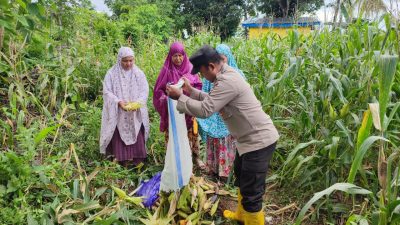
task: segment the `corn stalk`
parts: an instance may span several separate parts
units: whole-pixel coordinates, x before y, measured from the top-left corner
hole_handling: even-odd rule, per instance
[[[3,47],[4,33],[4,27],[0,27],[0,52],[2,48]]]
[[[397,65],[398,59],[398,55],[381,55],[378,62],[379,72],[379,117],[381,126],[380,133],[383,138],[385,136],[386,128],[385,124],[387,119],[386,115],[387,107],[390,102],[390,94],[393,83]],[[387,188],[391,189],[391,186],[388,186],[387,179],[388,175],[392,172],[387,170],[388,166],[388,162],[386,158],[385,150],[387,150],[387,146],[382,140],[379,146],[378,169],[378,175],[379,183],[381,188],[380,197],[380,203],[383,207],[388,203],[387,194]],[[386,211],[381,210],[379,214],[379,224],[382,225],[387,223],[387,218],[391,215],[388,215]],[[388,193],[391,193],[390,189]]]

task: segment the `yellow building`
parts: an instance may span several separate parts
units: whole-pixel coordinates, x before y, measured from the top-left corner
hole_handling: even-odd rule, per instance
[[[258,38],[270,32],[276,33],[281,37],[287,36],[288,31],[292,29],[297,29],[300,33],[307,34],[314,30],[316,26],[320,26],[321,22],[314,18],[310,17],[302,17],[297,19],[297,21],[291,18],[251,18],[243,22],[242,26],[248,30],[248,38]]]

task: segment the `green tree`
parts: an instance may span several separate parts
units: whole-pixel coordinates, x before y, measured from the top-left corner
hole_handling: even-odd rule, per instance
[[[46,11],[42,1],[33,2],[26,0],[22,0],[20,1],[0,1],[0,51],[7,46],[9,41],[16,41],[17,39],[21,39],[28,38],[28,42],[31,36],[32,32],[38,29],[42,24],[46,15]],[[18,33],[22,34],[19,36],[16,34]]]
[[[172,35],[173,31],[173,21],[171,18],[163,16],[161,9],[157,5],[153,4],[145,4],[130,9],[128,13],[122,13],[120,16],[120,21],[123,33],[125,36],[125,38],[131,38],[131,39],[135,45],[141,38],[148,38],[151,36],[159,40],[164,40],[168,38]]]
[[[119,17],[123,14],[133,15],[131,12],[144,5],[151,4],[158,6],[158,14],[164,17],[176,33],[185,29],[191,34],[195,33],[200,28],[210,28],[216,33],[220,35],[223,40],[235,33],[238,26],[243,15],[254,15],[255,11],[255,0],[223,0],[219,1],[205,0],[203,1],[191,0],[119,0],[105,0],[105,2],[112,11],[113,11],[114,17]]]
[[[185,19],[183,28],[187,29],[189,33],[194,33],[195,29],[204,26],[211,28],[214,32],[220,35],[223,40],[233,35],[236,31],[240,22],[240,20],[244,14],[245,1],[241,0],[224,0],[218,1],[206,0],[202,1],[192,0],[181,0],[178,12],[179,11],[182,16],[183,14]]]
[[[257,0],[244,0],[243,6],[242,6],[244,13],[244,18],[246,19],[250,16],[255,16],[257,11]]]
[[[180,4],[175,0],[167,0],[169,1],[161,0],[105,0],[106,5],[110,8],[113,13],[113,18],[117,19],[123,16],[125,20],[130,19],[127,17],[133,16],[135,17],[134,13],[139,11],[142,15],[147,13],[142,12],[143,7],[148,7],[150,10],[149,17],[155,9],[157,12],[156,19],[160,16],[164,18],[165,20],[173,30],[177,31],[181,29],[184,20],[181,15],[177,14],[177,10]],[[151,17],[143,20],[151,20]],[[140,23],[140,19],[138,22]]]
[[[142,6],[146,4],[155,4],[160,10],[161,8],[160,13],[165,16],[171,17],[172,12],[176,10],[178,7],[178,2],[174,0],[167,0],[169,1],[161,0],[104,0],[105,3],[110,9],[113,13],[114,17],[118,17],[122,14],[127,13],[132,9]]]
[[[114,17],[118,17],[122,14],[124,13],[128,13],[131,8],[137,7],[141,5],[149,3],[149,1],[145,0],[105,0],[104,2],[110,9],[113,13]]]
[[[297,14],[298,15],[307,12],[313,12],[317,10],[324,4],[324,0],[263,0],[258,3],[258,10],[268,15],[268,16],[279,17],[287,18],[288,17],[293,17]]]

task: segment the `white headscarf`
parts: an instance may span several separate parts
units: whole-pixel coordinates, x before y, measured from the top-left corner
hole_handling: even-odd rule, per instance
[[[131,56],[134,57],[134,53],[132,49],[129,47],[121,47],[119,50],[117,58],[117,63],[120,62],[121,62],[122,58],[129,57]]]
[[[103,98],[104,102],[102,116],[102,120],[100,142],[100,152],[104,154],[111,140],[116,128],[118,128],[121,138],[127,146],[136,143],[136,139],[142,125],[144,126],[145,132],[145,140],[147,140],[149,133],[149,121],[147,105],[148,94],[149,90],[146,78],[143,72],[135,65],[131,69],[126,71],[122,68],[121,63],[122,59],[130,56],[134,57],[134,53],[132,49],[128,47],[121,47],[119,50],[116,64],[107,72],[103,85]],[[118,107],[118,101],[131,102],[140,102],[142,106],[139,111],[127,112]]]

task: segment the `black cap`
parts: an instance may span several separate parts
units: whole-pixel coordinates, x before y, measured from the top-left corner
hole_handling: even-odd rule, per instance
[[[193,68],[191,72],[193,74],[197,74],[200,70],[200,68],[202,65],[206,65],[213,59],[217,56],[218,58],[219,54],[218,53],[215,49],[208,45],[204,45],[194,53],[192,55],[189,59],[193,66]]]

